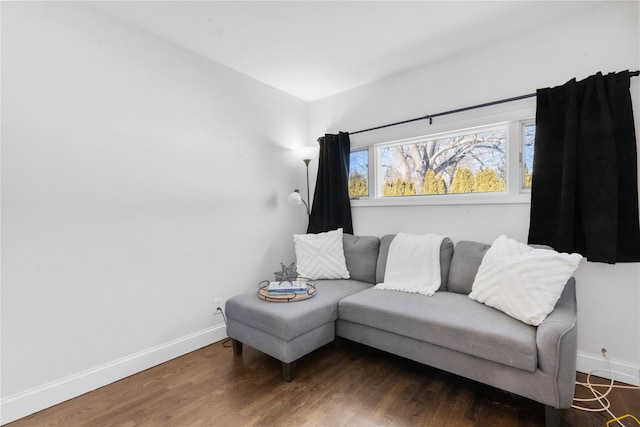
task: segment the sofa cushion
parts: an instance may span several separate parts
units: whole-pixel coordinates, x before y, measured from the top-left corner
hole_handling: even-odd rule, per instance
[[[452,241],[447,236],[441,244],[440,255],[441,285],[439,290],[447,290],[450,267],[453,255],[454,255],[454,246]],[[380,246],[376,270],[376,283],[383,283],[385,277],[386,265],[390,246],[395,234],[383,236],[380,240]]]
[[[374,284],[376,283],[376,268],[380,245],[380,238],[372,236],[356,236],[344,233],[343,238],[344,254],[347,268],[352,279]]]
[[[372,286],[370,284],[354,280],[322,280],[316,282],[316,293],[314,297],[300,301],[283,303],[279,302],[269,302],[258,298],[255,293],[236,295],[226,301],[225,312],[227,317],[243,324],[273,335],[285,340],[290,340],[318,327],[328,322],[334,322],[337,318],[337,306],[339,299]]]
[[[487,251],[492,245],[470,241],[460,241],[455,246],[449,274],[448,290],[450,291],[467,295],[471,292],[473,283],[484,256]]]
[[[364,325],[433,344],[509,366],[534,372],[537,364],[536,328],[525,324],[497,310],[472,300],[465,295],[449,292],[438,292],[432,296],[427,296],[375,289],[368,289],[340,300],[338,309],[340,319]]]

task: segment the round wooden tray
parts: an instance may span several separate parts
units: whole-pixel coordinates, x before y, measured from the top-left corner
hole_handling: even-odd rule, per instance
[[[269,281],[264,281],[259,284],[259,288],[257,292],[258,299],[259,298],[269,302],[293,302],[305,300],[310,298],[314,296],[316,292],[316,288],[314,282],[307,281],[307,289],[306,293],[301,294],[291,293],[286,293],[275,295],[269,294],[268,289]]]

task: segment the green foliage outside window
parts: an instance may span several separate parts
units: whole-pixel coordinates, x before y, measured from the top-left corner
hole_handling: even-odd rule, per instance
[[[474,178],[473,192],[497,192],[506,191],[506,184],[504,180],[500,178],[495,170],[490,168],[485,169],[477,172]]]
[[[443,177],[437,177],[433,171],[427,171],[421,195],[477,193],[490,192],[499,192],[506,191],[506,183],[498,174],[494,169],[488,168],[478,171],[474,174],[472,170],[468,168],[460,168],[456,170],[450,189],[448,190]],[[383,189],[383,195],[388,197],[399,196],[411,196],[416,195],[416,190],[413,183],[398,179],[393,182],[385,181]]]
[[[434,171],[430,169],[426,172],[425,179],[422,191],[422,194],[430,195],[437,194],[446,194],[447,190],[446,185],[444,180],[441,176],[437,178]]]
[[[469,193],[473,192],[475,182],[475,178],[473,172],[468,168],[458,168],[455,172],[451,188],[451,193],[457,194],[460,193]]]
[[[411,182],[403,181],[398,179],[394,182],[385,182],[383,189],[383,196],[403,196],[416,195],[414,184]]]
[[[363,197],[368,196],[369,192],[368,186],[365,178],[362,174],[356,173],[352,173],[349,178],[349,196],[353,198],[354,197]]]

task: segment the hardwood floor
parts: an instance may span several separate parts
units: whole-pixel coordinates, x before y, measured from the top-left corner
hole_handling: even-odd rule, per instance
[[[544,408],[541,404],[432,368],[347,341],[338,348],[326,346],[297,361],[295,381],[288,383],[282,380],[280,362],[245,345],[242,357],[233,356],[232,349],[219,342],[12,423],[10,427],[35,426],[185,426],[434,426],[477,427],[494,426],[537,427],[544,426]],[[640,412],[640,390],[613,390],[611,411],[618,416],[630,413],[638,417]],[[562,425],[579,427],[604,426],[610,418],[601,413],[591,413],[570,409],[563,411]],[[635,421],[628,419],[622,423],[626,426],[638,426]],[[579,395],[586,396],[585,390],[578,390]]]

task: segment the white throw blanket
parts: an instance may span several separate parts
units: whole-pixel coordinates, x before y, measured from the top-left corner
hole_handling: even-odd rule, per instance
[[[393,290],[432,296],[439,288],[441,284],[440,257],[440,248],[445,236],[433,234],[419,235],[404,233],[398,233],[392,241],[389,250],[386,266],[384,283],[376,284],[375,289]]]

